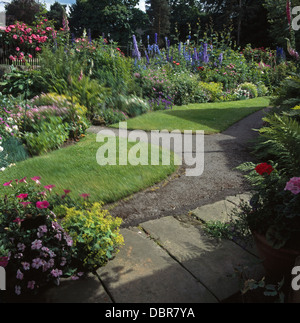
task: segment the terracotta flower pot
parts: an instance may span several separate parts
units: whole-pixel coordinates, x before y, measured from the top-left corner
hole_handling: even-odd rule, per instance
[[[284,277],[287,278],[291,276],[291,271],[294,266],[296,258],[300,255],[300,250],[289,249],[287,248],[275,249],[270,246],[267,241],[264,235],[258,234],[257,232],[253,232],[253,235],[257,250],[260,257],[263,261],[263,265],[269,278],[274,280],[279,281]]]

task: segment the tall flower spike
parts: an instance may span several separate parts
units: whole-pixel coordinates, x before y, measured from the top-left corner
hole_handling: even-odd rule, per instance
[[[139,60],[141,59],[141,55],[139,50],[137,42],[136,37],[137,36],[133,35],[133,57],[137,58]]]

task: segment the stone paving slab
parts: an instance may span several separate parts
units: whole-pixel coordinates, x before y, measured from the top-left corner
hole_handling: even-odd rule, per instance
[[[245,202],[249,201],[251,194],[248,192],[244,193],[226,197],[225,199],[214,203],[205,205],[191,211],[190,214],[194,216],[199,220],[203,222],[214,222],[219,221],[223,223],[228,222],[235,217],[233,211],[238,210],[239,205],[241,201]],[[247,249],[247,250],[254,255],[258,256],[258,252],[255,246],[254,241],[253,243],[243,247]]]
[[[255,257],[232,242],[228,240],[217,241],[205,235],[201,228],[191,224],[180,222],[172,216],[146,222],[141,224],[143,229],[164,248],[194,276],[216,296],[221,301],[226,299],[236,293],[240,291],[239,280],[235,274],[235,268],[243,268],[253,279],[258,279],[263,277],[263,270],[261,265],[259,259]]]
[[[82,278],[78,280],[74,281],[70,279],[62,279],[62,280],[59,286],[50,288],[42,297],[43,297],[46,303],[113,303],[110,297],[105,290],[98,277],[90,273],[86,278]]]
[[[130,229],[122,229],[121,232],[125,240],[125,244],[115,258],[104,267],[99,269],[97,273],[105,287],[109,292],[114,302],[119,303],[214,303],[218,300],[196,279],[156,243],[142,232],[135,228]]]

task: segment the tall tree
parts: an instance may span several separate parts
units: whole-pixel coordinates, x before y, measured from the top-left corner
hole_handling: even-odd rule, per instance
[[[205,26],[208,22],[208,15],[203,9],[203,4],[198,0],[171,0],[169,1],[171,13],[170,21],[171,23],[171,34],[177,36],[181,41],[185,41],[189,33],[193,35],[200,29]]]
[[[13,1],[6,5],[5,6],[7,20],[7,24],[11,24],[18,20],[30,25],[35,19],[37,15],[44,14],[46,13],[46,9],[44,5],[35,0],[11,0]]]
[[[66,10],[66,5],[63,5],[56,1],[55,3],[50,6],[50,9],[47,14],[48,19],[54,21],[54,25],[57,30],[61,28],[63,19],[64,10]]]
[[[70,29],[76,34],[82,35],[83,29],[90,29],[93,37],[100,37],[103,33],[107,36],[109,34],[111,39],[125,45],[132,33],[132,30],[130,24],[132,17],[133,8],[138,4],[139,0],[76,0],[75,4],[71,6],[70,13]]]
[[[151,28],[152,32],[157,34],[158,38],[158,42],[163,43],[163,38],[164,36],[168,36],[170,32],[170,8],[168,0],[146,0],[146,11],[149,17],[151,25]]]
[[[211,15],[216,26],[220,31],[226,23],[231,22],[234,28],[235,37],[237,44],[242,46],[250,42],[254,42],[254,44],[269,43],[266,31],[268,24],[266,17],[266,11],[261,0],[204,0],[205,8]]]

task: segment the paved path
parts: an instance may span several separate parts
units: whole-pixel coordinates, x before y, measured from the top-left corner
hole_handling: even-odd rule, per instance
[[[124,236],[125,244],[115,258],[104,267],[98,270],[96,275],[89,274],[86,278],[77,281],[63,280],[60,286],[51,288],[39,297],[39,301],[50,303],[156,303],[211,303],[222,302],[239,292],[239,280],[235,273],[237,269],[245,270],[251,278],[260,279],[264,274],[260,260],[253,249],[246,250],[232,241],[226,240],[219,241],[207,236],[203,230],[203,222],[214,220],[227,221],[230,213],[238,204],[241,199],[247,200],[246,187],[241,174],[233,169],[243,162],[251,160],[248,149],[249,140],[255,137],[255,132],[251,129],[261,127],[262,123],[261,119],[264,112],[260,111],[239,122],[221,134],[205,136],[204,154],[205,158],[204,173],[198,177],[188,177],[184,175],[186,165],[182,166],[177,174],[157,186],[135,194],[129,199],[117,203],[110,213],[123,218],[124,222],[120,233]],[[92,127],[89,131],[98,133],[101,128]]]
[[[253,159],[248,150],[249,140],[252,140],[257,134],[252,128],[259,129],[262,125],[262,118],[265,112],[265,110],[253,114],[235,124],[226,131],[220,134],[210,135],[205,136],[204,145],[204,171],[202,176],[194,177],[189,177],[185,176],[185,171],[186,165],[183,165],[178,172],[162,183],[133,195],[131,198],[123,200],[117,203],[111,211],[112,215],[120,217],[124,220],[123,227],[135,226],[142,222],[155,219],[166,216],[171,216],[184,214],[200,206],[224,199],[228,196],[242,193],[247,190],[247,186],[243,177],[235,168],[242,163]],[[96,133],[105,128],[97,127],[93,127],[88,131]],[[118,129],[110,130],[118,133]]]
[[[124,221],[121,231],[125,241],[125,245],[112,261],[97,271],[97,275],[90,275],[86,278],[76,282],[68,280],[64,281],[59,288],[51,288],[42,298],[45,302],[132,303],[209,303],[222,302],[239,292],[239,281],[235,270],[245,270],[250,278],[261,279],[264,273],[260,260],[253,249],[245,249],[230,240],[215,240],[205,234],[202,226],[203,222],[216,220],[227,221],[230,213],[238,204],[241,199],[247,200],[246,187],[241,174],[233,169],[243,162],[251,160],[248,149],[249,140],[255,138],[255,133],[252,129],[261,127],[262,123],[261,119],[264,112],[260,111],[239,122],[221,134],[205,136],[205,167],[203,175],[199,177],[184,177],[185,164],[178,174],[156,187],[134,194],[131,198],[120,202],[111,210],[111,214],[122,217]],[[89,131],[97,133],[104,128],[93,127]]]

